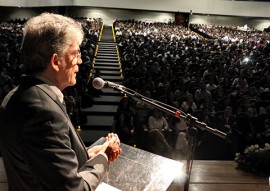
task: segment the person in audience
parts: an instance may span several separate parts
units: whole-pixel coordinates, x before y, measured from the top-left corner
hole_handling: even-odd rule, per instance
[[[72,191],[95,190],[103,178],[109,167],[109,163],[115,161],[121,152],[120,141],[116,134],[111,133],[103,140],[101,144],[87,149],[78,135],[69,118],[64,102],[62,91],[69,86],[76,85],[76,77],[79,67],[82,63],[80,51],[80,45],[84,37],[81,25],[73,19],[56,14],[44,13],[30,19],[24,27],[21,54],[21,62],[24,68],[24,76],[22,76],[20,85],[11,91],[4,99],[0,108],[0,146],[7,175],[9,191],[28,190],[53,191],[57,190],[66,191]]]
[[[210,99],[211,97],[211,92],[206,89],[206,85],[203,81],[200,85],[200,88],[195,91],[195,96],[194,94],[195,100],[195,102],[199,105],[203,104],[203,103],[206,99]]]
[[[163,116],[162,111],[161,111],[157,109],[153,109],[152,113],[149,118],[148,121],[148,129],[151,130],[156,129],[162,132],[163,131],[169,130],[169,128],[166,118]]]
[[[162,113],[163,112],[158,109],[154,108],[148,120],[148,132],[149,142],[150,140],[149,146],[151,149],[151,151],[157,154],[166,156],[171,157],[171,148],[165,136],[165,133],[169,131],[169,127],[166,119],[163,115]]]
[[[185,113],[193,114],[197,109],[197,106],[193,99],[193,95],[192,94],[188,94],[186,97],[186,100],[182,103],[181,107]]]
[[[187,126],[186,122],[182,119],[181,118],[177,118],[173,116],[170,120],[169,126],[172,130],[173,138],[173,144],[175,151],[175,158],[181,157],[179,158],[181,158],[185,157],[188,151],[188,147],[187,130]]]
[[[217,117],[219,122],[218,123],[218,129],[221,131],[226,133],[227,132],[232,132],[235,125],[236,121],[235,117],[232,112],[232,107],[230,106],[226,106],[226,107],[224,111],[225,112],[217,113],[216,112],[216,117]]]

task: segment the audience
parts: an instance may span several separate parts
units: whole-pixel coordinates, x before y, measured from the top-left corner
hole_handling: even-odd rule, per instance
[[[198,24],[190,24],[189,29],[172,23],[154,23],[131,20],[117,20],[114,24],[116,31],[117,42],[123,70],[123,84],[127,87],[142,94],[184,111],[194,116],[211,127],[218,129],[230,134],[231,144],[220,138],[213,138],[219,142],[218,146],[226,145],[229,154],[220,159],[233,159],[231,151],[240,152],[247,146],[254,143],[262,144],[269,142],[270,122],[269,112],[270,108],[270,70],[269,63],[270,45],[268,33],[251,28]],[[99,96],[97,92],[93,95],[87,90],[91,88],[89,76],[92,69],[91,65],[102,23],[102,19],[77,18],[82,24],[86,35],[81,48],[83,63],[80,67],[76,86],[65,90],[65,99],[74,123],[79,124],[82,120],[79,113],[81,107],[90,107],[95,96]],[[21,65],[18,61],[24,20],[17,20],[8,22],[1,22],[0,27],[0,100],[19,82],[22,71]],[[135,134],[142,135],[149,126],[148,122],[150,107],[138,101],[132,102],[133,112],[129,113],[128,122],[132,118]],[[175,122],[171,123],[171,116],[163,116],[169,123],[174,139],[168,142],[172,148],[178,150],[183,147],[174,144],[185,141],[184,130],[178,130],[173,126],[180,126]],[[204,158],[214,159],[221,158],[207,151],[209,141],[214,135],[199,129],[197,148],[204,146]],[[183,134],[181,141],[177,139],[179,133]],[[199,151],[196,156],[198,159],[203,158]],[[139,145],[142,147],[147,143],[142,141]],[[138,136],[136,141],[140,141],[142,137]]]
[[[192,24],[187,28],[170,23],[154,23],[131,20],[117,20],[114,25],[118,32],[117,39],[123,70],[125,85],[137,91],[141,89],[148,89],[153,99],[163,102],[171,106],[179,108],[188,113],[193,115],[201,121],[213,128],[219,129],[229,134],[229,140],[224,140],[220,138],[214,138],[217,143],[215,148],[216,154],[212,154],[206,148],[214,142],[209,141],[214,135],[199,129],[198,140],[198,147],[204,146],[204,153],[198,153],[196,158],[223,159],[233,159],[233,152],[243,151],[244,147],[254,143],[264,144],[267,140],[268,125],[262,125],[270,119],[268,114],[270,97],[269,84],[269,60],[270,46],[268,33],[250,28],[196,24]],[[227,147],[226,155],[217,154],[220,147]],[[261,115],[257,114],[263,104],[265,113]],[[189,97],[194,97],[194,101]]]

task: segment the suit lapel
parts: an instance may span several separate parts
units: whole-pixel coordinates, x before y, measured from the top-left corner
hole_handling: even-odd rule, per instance
[[[59,99],[49,86],[46,84],[41,84],[36,86],[39,87],[41,89],[57,103],[63,111],[67,117],[71,136],[70,138],[73,139],[70,141],[74,141],[78,143],[71,144],[73,145],[73,147],[74,151],[75,151],[80,164],[86,163],[85,162],[87,159],[88,161],[88,154],[85,146],[82,140],[75,129],[71,122],[68,114],[66,108],[63,103],[61,103]],[[80,150],[84,150],[82,151],[86,154],[82,154]],[[78,144],[79,143],[81,144]]]
[[[22,83],[25,88],[29,87],[34,86],[38,87],[40,89],[52,99],[61,109],[66,116],[68,120],[67,119],[68,124],[67,125],[69,129],[69,134],[72,147],[77,156],[78,161],[79,163],[79,167],[83,165],[88,159],[88,154],[86,148],[84,144],[74,127],[71,122],[65,106],[64,105],[59,99],[56,94],[49,86],[49,85],[38,79],[30,76],[24,76],[22,79]]]
[[[62,102],[61,104],[61,102],[55,93],[49,86],[50,85],[48,85],[44,83],[45,84],[40,84],[36,86],[38,87],[45,93],[53,100],[57,103],[57,104],[63,111],[67,117],[69,117],[65,106]]]

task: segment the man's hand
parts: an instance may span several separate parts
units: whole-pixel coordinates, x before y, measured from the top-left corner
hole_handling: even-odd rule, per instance
[[[118,134],[111,133],[110,132],[106,138],[106,142],[108,142],[108,146],[105,152],[107,154],[109,162],[112,162],[116,160],[121,153],[122,151],[120,147],[120,141],[117,135]]]
[[[91,159],[92,158],[97,154],[99,153],[102,147],[102,145],[99,145],[95,146],[87,150],[89,158]]]
[[[121,153],[122,152],[120,146],[120,141],[117,135],[118,134],[111,133],[110,132],[106,138],[105,137],[106,141],[101,145],[98,145],[93,147],[87,150],[88,154],[88,155],[90,159],[92,158],[99,153],[104,153],[107,155],[109,163],[110,162],[112,162],[116,160]]]

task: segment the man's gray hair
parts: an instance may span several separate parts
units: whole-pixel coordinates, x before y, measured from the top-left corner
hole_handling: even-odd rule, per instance
[[[50,13],[42,13],[41,15],[31,18],[27,22],[24,27],[23,34],[23,38],[21,50],[21,62],[24,66],[25,74],[34,74],[42,72],[46,69],[49,64],[51,56],[54,54],[58,54],[59,56],[63,56],[67,50],[70,44],[75,42],[80,45],[82,42],[84,34],[81,24],[73,19],[61,15]]]

